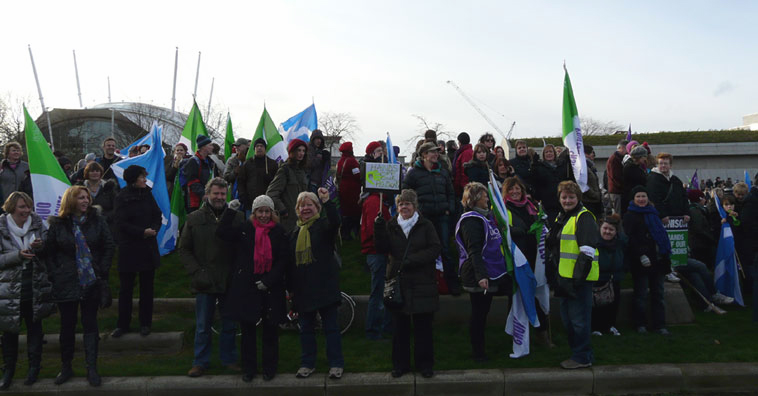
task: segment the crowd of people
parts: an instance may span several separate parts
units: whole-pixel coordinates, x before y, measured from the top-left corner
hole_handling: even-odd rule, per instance
[[[485,328],[493,297],[512,295],[514,280],[500,246],[507,231],[534,270],[540,238],[545,227],[545,269],[550,287],[561,300],[559,311],[569,339],[570,357],[559,364],[566,369],[590,367],[594,360],[590,335],[621,335],[616,325],[623,277],[630,273],[634,286],[632,321],[638,333],[671,334],[665,325],[664,281],[684,278],[709,301],[704,309],[717,312],[734,300],[715,291],[712,272],[721,223],[728,222],[733,228],[738,257],[746,269],[748,289],[752,288],[758,232],[758,189],[717,179],[705,192],[687,187],[673,172],[674,157],[662,152],[654,156],[650,145],[621,141],[599,176],[592,146],[583,146],[588,172],[585,191],[576,182],[568,149],[546,144],[539,153],[520,140],[515,142],[515,157],[508,159],[491,134],[483,134],[475,145],[464,131],[453,141],[438,140],[435,131],[427,131],[401,176],[402,189],[393,195],[364,190],[362,182],[368,162],[387,162],[388,150],[400,151],[379,141],[369,143],[362,158],[356,158],[352,142],[342,143],[335,175],[340,208],[325,187],[331,171],[331,156],[320,130],[314,130],[308,142],[296,138],[287,144],[288,158],[281,165],[266,156],[266,140],[236,139],[232,156],[224,161],[211,139],[199,135],[195,154],[179,142],[164,163],[169,194],[178,177],[188,214],[178,242],[178,255],[191,279],[189,287],[195,296],[196,329],[190,377],[201,377],[211,365],[212,322],[217,308],[223,318],[218,338],[221,364],[239,372],[247,383],[258,374],[257,329],[262,331],[262,374],[265,381],[276,377],[279,357],[279,326],[285,319],[289,298],[300,325],[301,362],[296,377],[305,379],[315,372],[317,351],[315,331],[317,320],[325,333],[329,378],[341,379],[345,365],[336,311],[340,301],[338,239],[358,238],[371,280],[364,335],[372,341],[392,337],[392,377],[400,377],[414,368],[424,377],[434,376],[433,328],[440,295],[468,293],[471,307],[469,327],[472,360],[477,363],[488,361]],[[157,237],[162,215],[147,184],[147,170],[134,164],[123,171],[124,188],[120,188],[111,166],[120,160],[114,138],[107,138],[101,156],[88,155],[73,168],[65,156],[57,155],[74,184],[63,195],[59,213],[46,225],[34,211],[31,182],[20,144],[6,143],[0,174],[4,214],[0,215],[0,284],[3,373],[0,389],[8,389],[15,373],[21,320],[26,323],[30,370],[24,383],[31,386],[39,376],[43,339],[41,321],[57,309],[60,313],[61,369],[54,382],[60,385],[72,377],[76,321],[81,317],[88,383],[100,386],[97,364],[99,334],[97,313],[113,303],[107,280],[115,254],[119,280],[118,320],[112,338],[131,332],[132,298],[136,279],[139,284],[139,334],[151,334],[155,272],[160,263]],[[672,266],[672,247],[664,226],[676,217],[688,225],[690,250],[687,264]],[[495,221],[487,188],[491,172],[504,200],[509,229]],[[532,341],[552,348],[549,313],[536,303],[539,323]],[[719,216],[714,197],[718,196],[728,217]],[[150,147],[138,146],[130,156],[143,154]],[[234,344],[238,327],[241,332],[241,349]],[[414,361],[411,365],[411,337],[414,341]],[[646,311],[648,298],[651,308],[650,323]]]

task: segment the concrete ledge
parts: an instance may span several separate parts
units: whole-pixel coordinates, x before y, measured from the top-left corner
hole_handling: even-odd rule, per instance
[[[504,378],[502,370],[457,370],[453,371],[442,371],[436,372],[434,377],[430,378],[423,378],[420,374],[416,375],[416,395],[454,395],[458,396],[479,395],[500,396],[504,396]]]
[[[697,393],[706,392],[713,393],[720,392],[738,392],[750,389],[754,391],[758,391],[758,363],[708,363],[704,364],[682,364],[678,366],[682,369],[683,380],[682,391]]]
[[[237,388],[234,392],[228,394],[275,396],[325,396],[326,392],[326,383],[334,380],[328,380],[325,374],[316,372],[308,378],[303,379],[297,378],[293,373],[288,372],[284,373],[280,373],[271,381],[263,381],[261,375],[256,376],[252,383],[246,383],[241,380],[241,376],[237,376]],[[360,387],[353,387],[353,390],[363,393],[370,392],[373,383],[365,383]],[[340,381],[346,380],[350,374],[346,374]],[[223,393],[217,392],[216,396]]]
[[[415,391],[415,379],[413,374],[407,374],[399,378],[392,378],[390,373],[378,373],[346,373],[341,380],[334,380],[326,379],[326,394],[333,396],[349,396],[353,395],[370,396],[381,396],[385,395],[402,396],[413,396]]]
[[[250,394],[249,390],[237,389],[238,382],[242,382],[240,376],[218,375],[220,376],[205,376],[198,378],[191,378],[184,376],[174,376],[148,377],[146,383],[146,394],[152,396],[174,395],[189,396],[205,396],[228,395],[233,396],[237,395]],[[106,394],[110,395],[110,391]]]
[[[526,395],[588,395],[593,393],[593,374],[592,370],[583,369],[577,370],[568,370],[553,368],[544,368],[542,369],[506,369],[504,375],[505,379],[504,383],[507,394]]]
[[[101,387],[93,387],[89,385],[85,378],[80,376],[73,378],[64,384],[59,386],[54,384],[52,379],[46,380],[45,386],[49,382],[49,386],[53,387],[57,389],[57,394],[74,396],[85,395],[102,395],[106,393],[105,388],[108,396],[122,396],[143,395],[147,394],[147,387],[148,379],[144,377],[104,377]],[[37,388],[37,383],[31,387],[23,386],[28,389]],[[78,373],[83,376],[85,373]]]
[[[112,338],[109,333],[100,333],[101,340],[99,344],[99,348],[102,353],[134,352],[169,353],[177,353],[181,351],[183,344],[184,332],[165,332],[161,333],[152,333],[144,338],[138,333],[128,333],[119,338]],[[47,343],[42,347],[45,352],[60,351],[59,334],[45,334],[44,338]],[[75,334],[75,347],[77,351],[83,351],[83,334]],[[26,335],[20,335],[19,340],[19,348],[22,352],[26,350]]]
[[[652,394],[672,392],[677,394],[682,388],[682,372],[680,368],[674,365],[662,364],[650,365],[606,366],[594,367],[594,393],[599,394]]]

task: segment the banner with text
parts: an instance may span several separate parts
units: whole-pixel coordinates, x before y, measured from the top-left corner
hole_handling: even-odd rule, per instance
[[[396,163],[379,163],[367,162],[365,164],[364,191],[371,192],[398,193],[401,188],[401,165]]]
[[[688,252],[688,230],[687,223],[685,223],[683,216],[670,216],[668,225],[665,225],[671,244],[672,249],[671,260],[672,267],[674,267],[687,264]]]

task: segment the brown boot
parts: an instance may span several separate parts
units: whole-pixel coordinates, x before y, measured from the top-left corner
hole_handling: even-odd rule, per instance
[[[534,334],[534,344],[548,348],[554,348],[555,344],[551,342],[550,331],[535,331]]]
[[[189,377],[193,377],[193,378],[202,376],[204,374],[205,368],[201,366],[194,366],[189,370],[188,375]]]

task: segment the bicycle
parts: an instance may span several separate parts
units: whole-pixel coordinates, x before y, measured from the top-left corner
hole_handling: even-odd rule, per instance
[[[353,323],[355,315],[355,301],[351,296],[341,291],[341,303],[338,307],[338,324],[340,328],[340,333],[343,334],[347,332]],[[290,309],[287,315],[288,322],[280,325],[280,328],[287,330],[301,329],[298,322],[298,314],[292,308],[292,301],[291,296],[287,293],[287,304]],[[316,319],[316,329],[320,329],[322,328],[320,315],[317,314]]]

